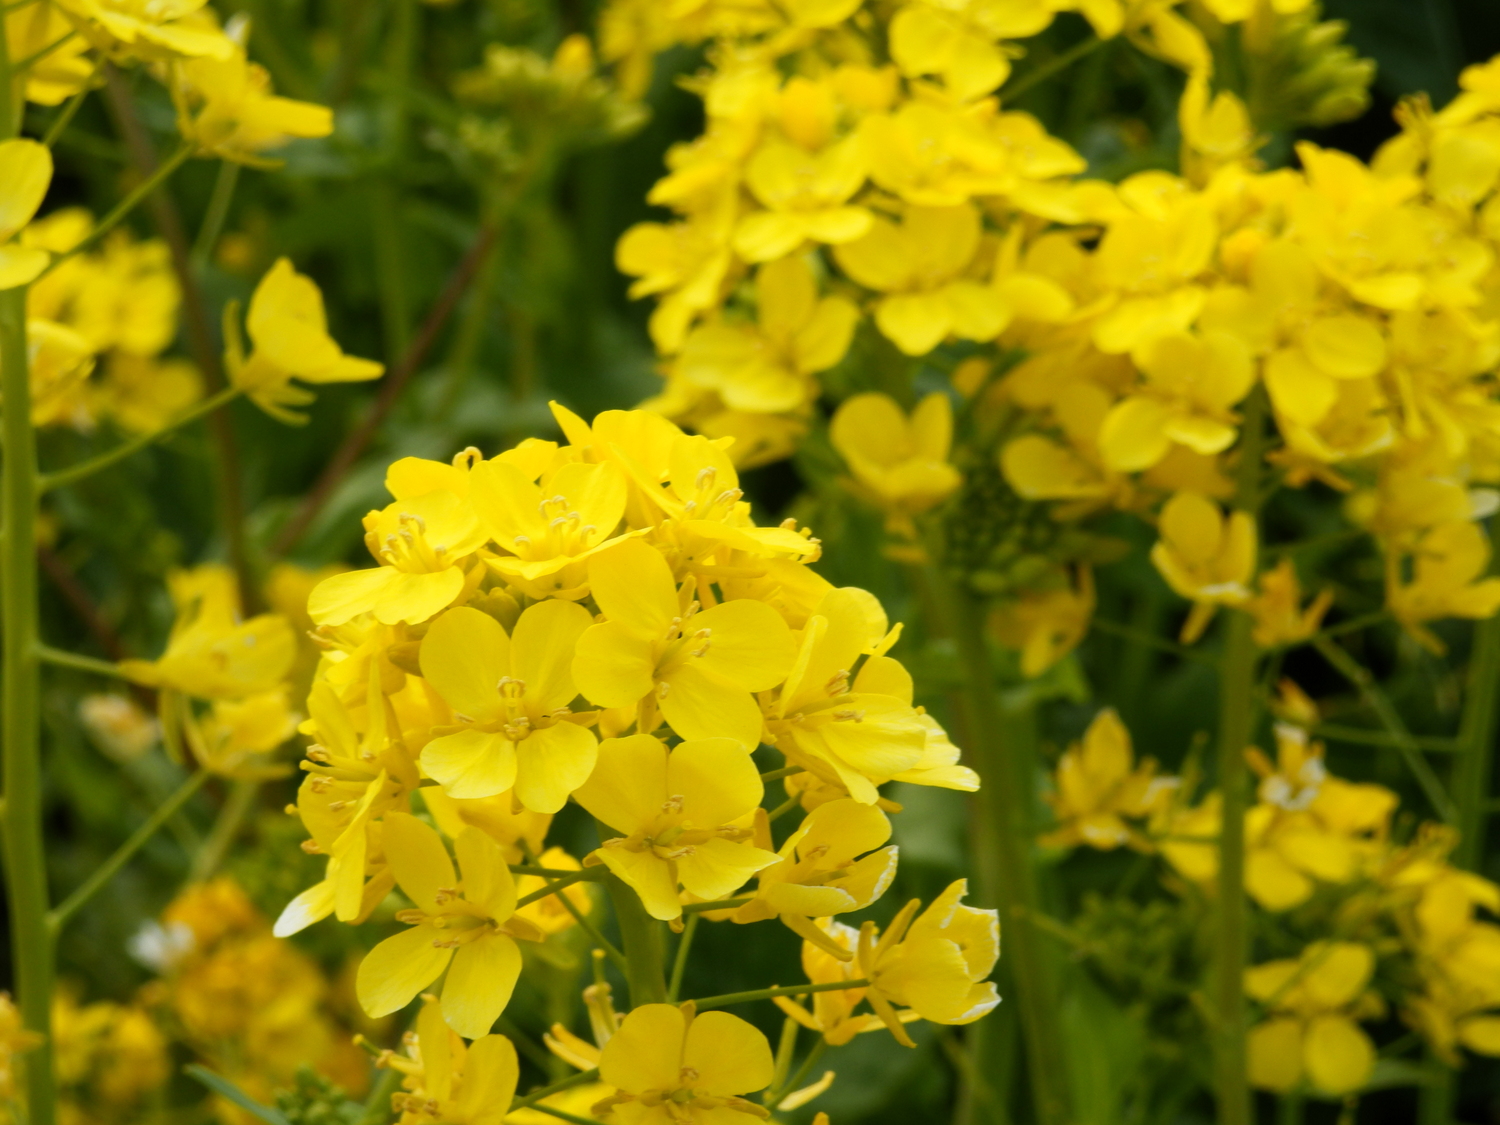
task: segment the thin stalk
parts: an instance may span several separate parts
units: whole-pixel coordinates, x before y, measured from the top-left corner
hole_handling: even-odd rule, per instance
[[[39,491],[44,492],[82,480],[130,456],[169,435],[182,427],[219,409],[242,393],[239,388],[227,387],[199,402],[159,430],[132,438],[88,460],[54,472],[41,474],[38,481]]]
[[[1066,1061],[1053,959],[1032,919],[1042,913],[1034,861],[1031,804],[1036,734],[1034,709],[1002,706],[984,628],[986,613],[960,577],[940,584],[946,592],[946,622],[967,677],[958,701],[973,763],[983,782],[976,798],[976,829],[980,849],[982,889],[987,901],[998,907],[1007,938],[1008,956],[1017,999],[1036,1118],[1040,1125],[1061,1125],[1069,1120]]]
[[[827,1048],[827,1040],[820,1036],[816,1043],[811,1048],[796,1072],[787,1083],[785,1089],[777,1091],[780,1096],[777,1101],[798,1089],[816,1063],[821,1059]]]
[[[1096,617],[1090,621],[1090,627],[1104,633],[1120,637],[1146,647],[1171,654],[1188,661],[1209,664],[1216,663],[1213,657],[1185,646],[1139,630],[1127,625]]]
[[[1067,50],[1040,64],[1000,90],[1000,97],[1007,102],[1014,101],[1031,89],[1064,70],[1101,47],[1106,41],[1095,35]]]
[[[599,1080],[599,1073],[597,1069],[592,1069],[568,1077],[531,1093],[512,1102],[509,1112],[514,1113],[521,1109],[531,1107],[548,1097],[571,1088]]]
[[[1252,1107],[1247,1074],[1245,971],[1249,954],[1248,913],[1244,891],[1245,849],[1243,828],[1250,788],[1245,752],[1251,743],[1255,724],[1258,653],[1252,637],[1254,621],[1246,611],[1230,611],[1219,671],[1218,783],[1222,796],[1222,819],[1218,842],[1217,911],[1213,972],[1216,1117],[1220,1125],[1252,1125]],[[1258,520],[1267,406],[1265,393],[1257,388],[1246,401],[1241,429],[1234,509]]]
[[[694,913],[688,916],[676,950],[668,988],[667,1003],[676,1003],[678,998],[696,931],[701,920],[699,914]]]
[[[1457,809],[1411,734],[1399,712],[1368,670],[1344,649],[1325,639],[1319,638],[1312,643],[1318,652],[1358,691],[1362,699],[1385,727],[1409,771],[1440,818],[1449,824],[1456,824],[1458,816]]]
[[[13,74],[23,73],[56,51],[78,35],[78,31],[70,31],[51,43],[39,49],[32,54],[12,64],[11,69]]]
[[[200,770],[191,776],[164,802],[147,819],[116,851],[61,903],[48,913],[46,920],[48,930],[54,938],[74,915],[118,873],[124,866],[203,785],[211,775],[208,771]]]
[[[558,878],[575,876],[579,873],[574,869],[549,868],[533,864],[512,864],[507,867],[512,874],[532,875],[547,878]],[[606,872],[604,868],[585,868],[586,876],[596,881],[602,881]]]
[[[130,192],[109,212],[94,227],[81,241],[64,253],[55,256],[41,277],[45,277],[63,262],[78,254],[90,249],[105,235],[127,217],[134,208],[159,188],[196,150],[196,146],[190,143],[183,145]]]
[[[26,287],[0,291],[0,400],[3,404],[3,465],[0,469],[0,507],[5,532],[0,557],[0,626],[3,630],[3,665],[0,669],[0,732],[5,811],[0,830],[4,843],[4,866],[14,981],[23,1025],[43,1037],[42,1043],[24,1056],[29,1125],[55,1125],[56,1097],[50,1017],[55,955],[46,918],[49,907],[42,811],[38,636],[38,570],[35,551],[38,502],[35,437],[32,425],[26,330]],[[4,35],[0,35],[0,137],[13,136],[15,112],[10,102],[13,86]]]
[[[77,114],[93,87],[93,81],[103,63],[102,56],[78,91],[71,96],[49,125],[42,139],[42,143],[49,149],[53,148]]]
[[[582,870],[569,872],[538,890],[524,896],[517,901],[516,908],[520,908],[555,894],[576,883],[583,881],[596,881],[598,877],[593,874],[593,869]]]
[[[402,1072],[393,1068],[385,1068],[372,1086],[361,1115],[357,1120],[357,1125],[383,1125],[391,1117],[391,1098],[400,1087],[403,1076]]]
[[[56,649],[39,643],[36,647],[36,656],[43,663],[111,678],[126,679],[118,664]]]
[[[645,1004],[666,1002],[668,991],[663,969],[664,957],[662,934],[663,924],[649,916],[636,892],[612,873],[605,880],[620,931],[625,962],[625,972],[632,1009]]]
[[[1459,841],[1452,854],[1454,865],[1469,871],[1478,871],[1484,852],[1488,816],[1494,811],[1490,797],[1497,729],[1500,717],[1500,617],[1491,617],[1476,624],[1458,741],[1460,755],[1455,764],[1452,777]],[[1418,1119],[1421,1125],[1446,1125],[1455,1120],[1456,1075],[1444,1066],[1441,1079],[1420,1089]]]
[[[780,779],[805,772],[804,768],[799,766],[789,766],[767,772],[760,775],[762,782],[766,782]]]
[[[700,1011],[742,1003],[781,997],[868,987],[871,981],[864,978],[843,981],[770,988],[719,995],[693,1000],[695,1007]]]
[[[798,793],[794,793],[782,803],[768,813],[768,822],[773,822],[790,812],[800,804],[802,795]]]
[[[1395,748],[1406,743],[1407,739],[1398,739],[1388,733],[1343,725],[1326,723],[1313,726],[1310,732],[1313,736],[1337,742]],[[1463,747],[1459,739],[1437,736],[1412,736],[1409,740],[1410,744],[1427,751],[1452,754],[1462,752]]]
[[[749,903],[754,900],[754,896],[743,896],[741,897],[684,904],[682,910],[685,915],[693,916],[706,911],[732,909],[736,909]]]
[[[192,251],[192,260],[200,269],[209,261],[218,242],[229,213],[240,174],[241,165],[232,161],[222,161],[215,185]]]
[[[188,879],[189,884],[206,881],[218,870],[235,839],[239,834],[248,815],[252,811],[261,788],[261,781],[242,779],[236,781],[222,807],[208,836],[198,851],[190,868]]]

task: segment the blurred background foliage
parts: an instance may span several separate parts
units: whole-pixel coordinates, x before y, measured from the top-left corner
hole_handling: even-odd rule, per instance
[[[381,357],[394,372],[383,383],[323,388],[304,428],[283,427],[243,402],[231,408],[244,542],[217,518],[216,463],[205,427],[191,427],[87,482],[55,492],[49,512],[43,635],[51,645],[112,658],[159,653],[172,616],[163,581],[168,569],[241,554],[259,589],[283,557],[309,568],[361,558],[360,516],[384,502],[384,466],[400,455],[445,459],[468,444],[491,453],[527,436],[556,437],[546,403],[554,398],[582,414],[633,405],[658,389],[643,303],[627,301],[613,246],[628,225],[654,216],[644,200],[670,146],[702,131],[701,104],[679,85],[703,60],[689,47],[662,54],[639,105],[554,52],[569,34],[593,32],[597,11],[591,0],[465,0],[443,8],[403,0],[225,0],[218,9],[252,19],[251,50],[287,95],[332,105],[338,124],[331,138],[294,142],[277,174],[191,162],[132,224],[143,238],[176,221],[196,254],[216,352],[216,309],[247,296],[274,259],[289,255],[325,292],[332,332],[350,354]],[[1207,1044],[1183,1038],[1192,1002],[1183,980],[1199,904],[1145,904],[1146,857],[1088,852],[1057,863],[1053,915],[1075,920],[1059,938],[1071,961],[1064,1009],[1080,1123],[1206,1121]],[[290,781],[210,789],[186,807],[65,934],[62,972],[81,998],[126,1001],[148,980],[151,925],[185,882],[215,866],[233,875],[267,917],[317,877],[317,860],[298,851]],[[1096,630],[1076,654],[1027,688],[1045,698],[1042,756],[1049,764],[1104,704],[1119,708],[1140,751],[1179,771],[1212,730],[1213,670]],[[183,779],[163,756],[132,754],[85,728],[76,700],[98,684],[80,673],[49,676],[45,708],[51,877],[58,888],[74,887]],[[1325,0],[1325,17],[1348,21],[1347,42],[1378,65],[1371,110],[1352,122],[1297,133],[1364,158],[1396,130],[1390,115],[1399,98],[1422,90],[1445,102],[1462,67],[1500,53],[1500,23],[1493,0]],[[1100,178],[1177,165],[1179,76],[1116,40],[1016,101],[1084,155]],[[815,437],[794,460],[747,472],[743,481],[762,523],[795,513],[828,544],[821,573],[880,595],[895,620],[912,619],[920,592],[882,551],[881,517],[850,504],[833,451]],[[922,1025],[915,1053],[878,1034],[838,1052],[839,1082],[816,1105],[841,1125],[947,1120],[959,1085],[948,1030]],[[140,176],[141,142],[170,151],[174,112],[162,89],[138,75],[136,144],[105,98],[90,99],[61,141],[51,207],[79,203],[99,212]],[[898,785],[899,884],[873,910],[879,916],[967,871],[964,795]],[[1452,665],[1388,630],[1371,632],[1361,659],[1380,674],[1412,729],[1437,736],[1454,731],[1467,626],[1451,627]],[[1148,528],[1118,517],[1119,561],[1100,570],[1099,616],[1160,636],[1182,611],[1147,560]],[[746,944],[705,925],[687,995],[747,988],[797,974],[793,935]],[[530,965],[509,1018],[531,1037],[572,1014],[587,964]],[[387,1044],[395,1032],[362,1024],[336,982],[382,924],[369,930],[321,925],[295,940],[331,974],[337,1018]],[[925,704],[946,720],[957,656],[941,642],[910,632],[902,645]],[[1405,808],[1427,812],[1391,750],[1342,746],[1329,751],[1332,772],[1400,790]],[[1461,1076],[1460,1119],[1500,1121],[1500,1064],[1476,1061]],[[1317,572],[1376,587],[1378,560],[1355,540],[1331,538]],[[1016,74],[1045,66],[1089,35],[1083,19],[1066,14],[1029,46]],[[831,402],[879,384],[879,357],[860,346],[825,380]],[[1269,517],[1302,539],[1337,527],[1333,512],[1292,493]],[[1392,1089],[1363,1101],[1359,1121],[1408,1121],[1416,1111],[1409,1075],[1391,1074]],[[1321,700],[1347,689],[1315,655],[1293,657],[1285,670]],[[93,438],[58,428],[43,434],[43,467],[73,461]],[[372,417],[371,439],[346,473],[323,480],[329,455]],[[311,1085],[287,1101],[307,1121],[340,1121],[340,1105]],[[309,493],[327,498],[294,543],[286,531]],[[1002,1004],[988,1033],[1015,1037],[1014,1013]],[[432,317],[449,287],[459,298],[434,336]],[[1335,613],[1353,617],[1370,608],[1342,595]],[[1290,134],[1265,150],[1272,161],[1290,154]],[[1308,1121],[1335,1120],[1339,1107],[1317,1105]],[[406,358],[424,335],[433,337],[420,364]],[[1007,534],[1023,534],[1028,516],[1018,510]],[[214,831],[206,862],[188,863]],[[576,852],[590,847],[580,816]],[[1493,845],[1485,873],[1500,876]]]

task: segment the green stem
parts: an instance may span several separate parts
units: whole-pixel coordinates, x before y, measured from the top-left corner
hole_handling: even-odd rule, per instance
[[[971,760],[983,783],[975,798],[981,885],[986,900],[999,908],[1017,1000],[1037,1121],[1042,1125],[1060,1125],[1070,1119],[1066,1081],[1066,1061],[1053,959],[1032,919],[1042,913],[1033,853],[1032,801],[1036,739],[1034,707],[1030,704],[1002,705],[984,628],[986,612],[960,577],[939,583],[945,594],[947,624],[967,678],[958,699]]]
[[[94,86],[94,80],[103,64],[102,55],[88,77],[75,94],[71,96],[49,125],[41,142],[49,149],[54,147],[76,115]]]
[[[0,616],[3,620],[3,666],[0,670],[0,737],[3,741],[4,865],[14,980],[23,1026],[44,1036],[43,1043],[24,1057],[29,1125],[55,1125],[56,1093],[49,1019],[55,960],[47,919],[49,905],[43,828],[40,738],[36,522],[38,507],[35,435],[32,425],[26,330],[26,287],[0,291],[0,400],[3,404],[3,466],[0,470],[0,509],[3,513],[3,553],[0,557]],[[0,35],[0,136],[11,134],[14,115],[8,100],[13,84],[2,35]]]
[[[1248,911],[1244,891],[1245,846],[1243,825],[1248,805],[1250,784],[1245,753],[1251,743],[1255,723],[1258,653],[1252,637],[1254,619],[1243,610],[1230,611],[1219,670],[1218,782],[1222,801],[1222,818],[1218,844],[1217,913],[1214,956],[1215,1084],[1219,1125],[1252,1125],[1252,1108],[1247,1074],[1245,972],[1249,954]],[[1234,509],[1258,521],[1267,406],[1265,393],[1258,387],[1245,402],[1239,449]]]
[[[625,971],[632,1009],[645,1004],[666,1002],[668,991],[663,969],[664,959],[661,923],[649,915],[636,892],[612,873],[605,880],[620,931],[625,962]]]
[[[1042,63],[1002,88],[999,94],[1004,102],[1012,102],[1036,86],[1064,70],[1101,47],[1106,41],[1096,36],[1092,36],[1069,49]]]
[[[1090,621],[1090,627],[1104,633],[1117,636],[1143,646],[1174,655],[1185,660],[1201,663],[1212,664],[1217,663],[1212,657],[1185,646],[1123,624],[1095,617]]]
[[[568,872],[542,888],[519,899],[516,904],[517,909],[558,893],[567,887],[582,881],[597,881],[599,877],[594,873],[596,869],[583,869],[576,871]]]
[[[695,916],[702,912],[715,910],[736,909],[749,903],[754,900],[754,896],[742,896],[742,897],[685,904],[682,908],[683,913],[690,916]]]
[[[1277,1125],[1303,1125],[1304,1120],[1305,1100],[1302,1094],[1293,1092],[1281,1095],[1277,1100],[1277,1110],[1276,1119]]]
[[[45,277],[64,261],[89,249],[118,224],[138,205],[166,181],[197,149],[193,144],[184,144],[170,157],[156,168],[154,172],[130,192],[102,219],[84,239],[66,252],[56,256],[40,277]]]
[[[1398,711],[1370,672],[1345,650],[1327,639],[1317,638],[1313,643],[1317,650],[1357,691],[1386,729],[1409,771],[1440,818],[1450,825],[1457,822],[1458,812]]]
[[[871,982],[863,977],[844,981],[768,988],[713,996],[692,1001],[699,1011],[773,998],[868,987]]]
[[[536,1104],[529,1107],[533,1112],[538,1112],[575,1125],[597,1125],[597,1118],[590,1117],[586,1118],[579,1116],[558,1108],[541,1104]]]
[[[203,785],[212,774],[201,770],[191,776],[164,802],[149,817],[116,851],[61,903],[47,914],[46,922],[49,932],[55,937],[73,916],[119,872],[123,867]]]
[[[777,780],[805,772],[804,768],[799,766],[789,766],[767,772],[760,775],[762,782]]]
[[[689,915],[676,950],[668,990],[667,1003],[675,1003],[680,994],[681,987],[696,931],[701,919],[699,914],[695,913]]]
[[[223,161],[192,252],[192,260],[200,268],[209,261],[217,245],[230,209],[240,173],[241,165],[231,161]]]
[[[393,1068],[386,1068],[372,1085],[361,1115],[357,1120],[357,1125],[383,1125],[391,1117],[391,1098],[400,1087],[403,1076],[402,1072]]]
[[[128,679],[118,664],[56,649],[39,643],[35,649],[37,658],[43,663],[111,678]]]
[[[198,851],[190,868],[188,879],[189,884],[206,881],[217,871],[254,806],[261,787],[261,781],[242,779],[236,781],[222,807],[208,836]]]
[[[592,1069],[568,1077],[513,1101],[510,1108],[510,1113],[533,1106],[548,1097],[571,1088],[599,1080],[599,1073],[597,1069]]]
[[[1313,736],[1337,742],[1395,748],[1407,743],[1427,751],[1451,754],[1461,752],[1462,746],[1458,739],[1437,736],[1421,737],[1413,736],[1409,739],[1399,739],[1388,733],[1337,724],[1324,724],[1313,726],[1310,731]]]
[[[67,468],[39,475],[38,490],[44,492],[82,480],[134,454],[188,424],[217,410],[240,395],[241,388],[227,387],[199,402],[159,430],[132,438],[95,457]]]
[[[792,1075],[784,1088],[777,1091],[778,1095],[777,1103],[787,1095],[799,1089],[813,1067],[822,1057],[828,1046],[827,1040],[820,1036],[800,1065],[796,1073]]]

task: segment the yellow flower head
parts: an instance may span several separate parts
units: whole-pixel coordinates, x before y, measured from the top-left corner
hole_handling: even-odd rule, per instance
[[[521,955],[514,939],[542,940],[534,924],[515,916],[516,889],[499,845],[477,829],[467,829],[454,841],[462,882],[436,831],[408,814],[392,812],[384,817],[385,848],[398,885],[415,906],[396,916],[412,928],[380,942],[361,962],[356,983],[359,999],[367,1014],[376,1017],[397,1011],[446,970],[441,1012],[449,1027],[474,1040],[486,1034],[508,1002],[521,968]]]
[[[1149,847],[1142,835],[1126,821],[1147,817],[1164,802],[1178,783],[1177,779],[1157,776],[1155,762],[1149,759],[1134,767],[1130,734],[1113,709],[1105,709],[1092,721],[1082,740],[1063,754],[1056,771],[1056,792],[1049,798],[1061,825],[1042,840],[1052,846],[1086,845],[1106,851],[1125,844],[1138,848]]]
[[[1256,619],[1252,637],[1256,644],[1265,647],[1296,644],[1305,641],[1317,632],[1324,616],[1333,603],[1333,591],[1324,589],[1304,608],[1301,603],[1301,589],[1294,563],[1289,557],[1283,557],[1276,567],[1263,572],[1259,577],[1260,592],[1246,604],[1247,611]]]
[[[402,1091],[392,1097],[392,1109],[401,1114],[400,1125],[440,1122],[444,1125],[503,1125],[519,1079],[519,1065],[514,1045],[502,1035],[484,1034],[468,1045],[446,1025],[438,999],[425,995],[407,1056],[384,1052],[377,1065],[394,1069],[403,1074]]]
[[[1243,605],[1250,597],[1249,585],[1253,577],[1257,545],[1254,521],[1250,515],[1236,510],[1226,518],[1215,503],[1200,494],[1185,492],[1174,495],[1162,510],[1159,528],[1160,538],[1150,554],[1153,564],[1176,593],[1194,602],[1194,608],[1182,630],[1182,642],[1190,643],[1198,638],[1219,605]]]
[[[1021,673],[1032,678],[1039,676],[1072,652],[1087,634],[1097,604],[1092,572],[1088,566],[1079,566],[1076,586],[1071,583],[1062,588],[1028,589],[1014,600],[1004,602],[995,609],[990,620],[991,630],[1002,645],[1021,651]]]
[[[737,1017],[716,1010],[695,1016],[691,1005],[645,1004],[631,1011],[603,1049],[599,1062],[600,1078],[618,1091],[595,1107],[596,1115],[608,1111],[616,1121],[631,1125],[733,1125],[736,1113],[749,1118],[766,1118],[767,1109],[740,1096],[769,1086],[776,1070],[768,1041],[760,1031]]]
[[[586,862],[602,863],[636,890],[651,916],[669,921],[682,916],[679,887],[704,900],[720,899],[739,889],[757,870],[783,862],[781,855],[752,846],[749,819],[764,793],[757,769],[744,746],[724,737],[685,741],[669,752],[655,737],[638,735],[602,742],[595,772],[574,794],[576,800],[596,818],[624,835],[605,842]]]
[[[50,150],[37,142],[27,139],[12,139],[0,143],[0,205],[0,290],[30,283],[47,265],[51,258],[44,250],[15,244],[14,236],[31,221],[43,201],[51,182],[53,166]]]
[[[937,391],[924,397],[907,418],[895,400],[880,392],[856,395],[841,404],[831,422],[830,437],[863,491],[898,518],[920,513],[938,504],[960,486],[961,476],[948,460],[952,437],[952,403],[946,394]]]

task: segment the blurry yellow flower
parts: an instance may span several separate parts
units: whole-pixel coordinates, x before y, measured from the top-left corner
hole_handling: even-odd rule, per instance
[[[125,694],[99,693],[83,696],[78,705],[79,719],[95,744],[115,761],[132,761],[144,756],[159,741],[161,732],[156,720]]]
[[[797,409],[818,395],[812,376],[837,364],[846,354],[860,312],[849,300],[834,296],[819,298],[812,270],[803,259],[792,257],[762,266],[756,277],[758,317],[755,325],[725,321],[700,326],[686,337],[674,370],[691,385],[716,392],[731,409],[771,413]]]
[[[210,565],[169,573],[167,585],[177,612],[164,654],[155,661],[122,660],[120,670],[136,682],[177,690],[191,696],[208,699],[239,699],[273,690],[283,681],[295,657],[295,639],[285,618],[268,614],[241,621],[235,576],[225,566]]]
[[[988,93],[1007,80],[1011,65],[1000,39],[1031,37],[1051,24],[1056,6],[1036,0],[919,0],[902,7],[890,22],[890,52],[905,76],[913,77],[937,73],[954,96],[965,101]]]
[[[228,58],[235,45],[214,23],[203,18],[206,0],[171,0],[167,3],[157,3],[152,0],[54,0],[74,25],[95,47],[112,56],[153,60],[180,57]]]
[[[1318,630],[1324,616],[1333,603],[1332,589],[1324,589],[1304,608],[1301,603],[1301,589],[1295,566],[1289,557],[1283,557],[1276,567],[1261,573],[1258,580],[1259,592],[1246,605],[1246,610],[1256,619],[1252,637],[1257,645],[1268,647],[1298,644],[1312,637]]]
[[[1060,826],[1042,838],[1044,845],[1065,847],[1083,844],[1106,851],[1124,844],[1144,850],[1151,846],[1140,832],[1126,821],[1149,816],[1178,784],[1177,779],[1156,776],[1156,763],[1148,758],[1135,767],[1130,734],[1113,709],[1105,709],[1092,721],[1081,742],[1073,745],[1061,756],[1056,773],[1056,792],[1048,796]]]
[[[874,391],[846,399],[835,413],[830,426],[830,438],[863,491],[898,519],[918,514],[938,504],[960,486],[961,475],[948,461],[952,438],[952,403],[945,393],[935,392],[923,398],[908,417],[892,397]]]
[[[325,578],[309,595],[308,612],[318,625],[340,625],[367,611],[384,624],[425,622],[455,601],[471,581],[477,582],[480,567],[472,566],[465,574],[469,558],[485,539],[470,505],[449,492],[442,491],[400,500],[364,517],[366,548],[383,564],[378,567],[346,572]]]
[[[226,777],[260,779],[286,775],[287,766],[271,762],[266,756],[277,748],[295,732],[300,717],[289,709],[284,687],[234,700],[216,699],[206,714],[200,717],[193,715],[189,706],[183,705],[183,724],[188,746],[201,767]]]
[[[856,282],[882,294],[875,306],[875,323],[907,355],[924,355],[951,335],[978,341],[992,340],[1008,323],[1012,312],[997,289],[962,275],[979,248],[981,230],[978,210],[968,204],[950,207],[908,207],[901,225],[877,217],[866,236],[834,247],[834,256],[840,267]]]
[[[8,289],[29,283],[46,268],[50,258],[45,251],[16,244],[13,240],[15,235],[30,222],[43,201],[51,182],[53,163],[50,151],[38,142],[22,138],[0,142],[0,204],[0,289]]]
[[[595,1116],[608,1113],[633,1125],[733,1125],[741,1116],[765,1118],[767,1109],[740,1096],[768,1086],[776,1070],[768,1041],[760,1031],[737,1017],[717,1010],[695,1016],[691,1005],[645,1004],[631,1011],[602,1051],[599,1064],[600,1078],[618,1091],[594,1107]]]
[[[22,59],[34,59],[24,72],[25,100],[41,105],[56,106],[80,91],[93,76],[94,68],[87,54],[90,45],[82,36],[70,35],[72,26],[64,13],[51,3],[30,3],[12,6],[0,21],[0,27],[8,39],[9,56],[13,63]]]
[[[809,241],[840,245],[862,237],[870,228],[873,216],[868,209],[847,202],[864,183],[867,168],[862,136],[855,134],[814,153],[780,139],[765,141],[750,160],[745,171],[746,185],[766,210],[753,212],[740,221],[732,241],[736,251],[749,262],[767,262],[784,257]]]
[[[454,798],[484,798],[513,789],[517,803],[535,812],[556,813],[595,767],[595,734],[571,720],[569,706],[578,693],[569,667],[580,636],[591,624],[588,612],[572,602],[550,600],[524,610],[510,636],[492,616],[468,607],[453,608],[434,621],[423,641],[420,656],[422,674],[466,726],[429,742],[420,755],[421,766]]]
[[[247,60],[243,46],[235,41],[230,54],[187,59],[174,67],[171,91],[178,110],[178,128],[184,138],[196,144],[200,154],[257,166],[269,164],[258,154],[281,146],[293,138],[318,138],[333,132],[333,113],[324,106],[272,95],[270,74],[264,68]],[[239,34],[248,36],[249,28],[242,23]]]
[[[241,388],[267,413],[292,425],[306,420],[289,407],[304,406],[313,400],[313,393],[292,385],[292,379],[315,384],[372,380],[383,373],[383,364],[346,355],[329,335],[321,292],[312,280],[296,272],[289,260],[281,257],[263,277],[252,296],[247,317],[247,330],[254,349],[246,359],[236,331],[231,325],[225,362],[232,385]]]
[[[1094,613],[1096,598],[1091,567],[1079,566],[1076,586],[1071,582],[1061,588],[1028,589],[1015,599],[1002,602],[991,614],[990,626],[999,643],[1021,652],[1021,672],[1030,679],[1039,676],[1074,650],[1086,635]]]
[[[1444,646],[1432,632],[1424,627],[1425,622],[1448,617],[1480,619],[1492,616],[1500,607],[1500,577],[1486,577],[1492,551],[1483,528],[1471,522],[1447,522],[1433,528],[1424,534],[1414,549],[1414,574],[1409,582],[1402,580],[1395,565],[1389,568],[1386,603],[1395,617],[1412,635],[1433,651],[1441,652]]]
[[[1000,930],[997,912],[962,905],[968,882],[961,879],[951,884],[918,916],[919,901],[906,905],[879,939],[874,922],[866,921],[860,932],[857,960],[864,976],[871,982],[866,997],[894,1037],[904,1046],[915,1047],[892,1004],[906,1006],[930,1022],[951,1025],[972,1023],[993,1009],[1001,1001],[994,984],[986,980],[999,957]]]
[[[397,1011],[446,970],[441,1012],[448,1025],[468,1039],[485,1035],[508,1003],[522,964],[515,937],[539,941],[542,935],[531,922],[515,917],[515,885],[498,844],[476,829],[467,829],[453,841],[463,879],[462,885],[437,832],[408,814],[391,812],[384,819],[385,846],[397,883],[415,906],[396,915],[411,928],[376,945],[360,964],[357,983],[358,998],[368,1014],[377,1017]]]
[[[1356,1020],[1382,1015],[1384,1007],[1377,995],[1366,990],[1376,962],[1370,946],[1349,942],[1316,942],[1306,948],[1299,958],[1269,962],[1246,970],[1246,992],[1268,1009],[1268,1018],[1250,1030],[1247,1044],[1249,1077],[1254,1086],[1287,1093],[1307,1081],[1315,1092],[1335,1096],[1353,1093],[1363,1087],[1375,1067],[1375,1047]]]
[[[1242,605],[1251,597],[1249,586],[1254,574],[1257,545],[1255,523],[1249,514],[1237,510],[1225,518],[1217,505],[1200,494],[1187,492],[1175,494],[1162,510],[1159,527],[1160,537],[1151,553],[1152,562],[1174,591],[1195,603],[1180,635],[1184,644],[1198,639],[1219,605]]]
[[[679,592],[664,557],[641,540],[631,538],[589,561],[591,593],[607,619],[590,627],[578,640],[572,673],[584,696],[602,707],[642,706],[638,731],[654,731],[656,709],[681,738],[731,737],[749,750],[759,744],[763,719],[752,693],[776,687],[791,669],[794,653],[793,638],[779,614],[762,602],[741,598],[699,611],[687,588]]]
[[[159,360],[117,351],[110,356],[105,365],[103,381],[96,387],[92,400],[93,408],[101,415],[109,418],[126,431],[139,434],[153,433],[164,428],[202,397],[203,381],[198,369],[189,361],[180,359]]]
[[[586,861],[603,864],[637,891],[651,916],[668,921],[682,916],[678,885],[705,901],[722,898],[741,887],[752,874],[771,864],[783,863],[782,856],[751,845],[748,819],[764,794],[758,770],[745,747],[728,738],[705,738],[681,743],[669,752],[657,738],[641,734],[604,741],[599,748],[599,762],[591,778],[573,793],[576,800],[596,818],[625,835],[604,842]]]
[[[811,1010],[796,1002],[796,998],[774,997],[774,1001],[783,1012],[803,1026],[821,1035],[830,1046],[840,1046],[850,1041],[855,1035],[878,1030],[885,1026],[880,1016],[872,1012],[855,1014],[855,1010],[866,997],[866,989],[849,988],[818,993],[810,995]],[[859,931],[830,919],[821,919],[813,923],[822,935],[819,941],[807,940],[803,943],[801,961],[809,983],[824,984],[856,979],[863,970],[853,960],[859,937]],[[916,1011],[906,1010],[896,1014],[902,1024],[922,1018]]]
[[[576,922],[574,914],[561,901],[564,897],[577,913],[586,917],[592,912],[594,904],[589,883],[580,881],[552,895],[548,895],[518,909],[517,916],[530,921],[545,935],[553,935],[574,926]],[[536,857],[540,866],[554,870],[571,871],[583,869],[581,863],[561,847],[552,846]],[[552,881],[546,877],[535,875],[522,875],[516,880],[519,899],[543,889]]]
[[[94,367],[94,349],[81,334],[66,326],[49,321],[31,319],[27,321],[26,331],[32,398],[31,419],[35,426],[66,424],[82,430],[91,429],[93,421],[89,414],[87,380]]]
[[[406,1057],[385,1051],[377,1064],[402,1073],[402,1091],[392,1096],[391,1110],[400,1114],[400,1125],[440,1122],[444,1125],[503,1125],[519,1079],[519,1065],[515,1049],[507,1037],[484,1033],[468,1045],[446,1025],[438,999],[425,995]]]

